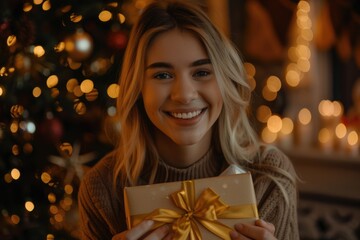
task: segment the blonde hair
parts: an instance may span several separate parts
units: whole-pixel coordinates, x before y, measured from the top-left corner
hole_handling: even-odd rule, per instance
[[[158,154],[151,136],[152,126],[145,112],[141,97],[141,93],[146,51],[150,43],[158,34],[176,28],[191,32],[200,39],[206,49],[214,69],[223,100],[223,108],[218,120],[214,126],[215,132],[213,139],[214,148],[223,155],[229,164],[236,164],[244,166],[250,170],[254,159],[259,152],[260,144],[254,131],[250,124],[247,111],[250,104],[251,90],[247,82],[242,62],[236,49],[228,39],[215,27],[201,8],[181,1],[160,1],[149,5],[144,11],[132,29],[129,41],[124,57],[121,75],[119,81],[120,91],[117,103],[119,121],[121,125],[120,136],[114,154],[116,161],[114,183],[120,179],[122,184],[137,185],[140,175],[145,168],[151,172],[149,183],[154,181],[158,163]]]

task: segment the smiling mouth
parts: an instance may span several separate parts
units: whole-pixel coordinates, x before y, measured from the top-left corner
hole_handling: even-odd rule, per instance
[[[196,117],[200,115],[205,109],[201,109],[203,110],[199,110],[188,112],[169,112],[168,114],[173,117],[179,119],[191,119]]]

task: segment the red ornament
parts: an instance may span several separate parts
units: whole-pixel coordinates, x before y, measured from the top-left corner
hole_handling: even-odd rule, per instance
[[[109,33],[107,38],[107,42],[109,46],[110,47],[114,49],[120,50],[125,48],[127,44],[128,39],[126,34],[124,32],[120,31],[115,31],[117,32],[111,32]]]
[[[59,143],[63,134],[63,126],[60,120],[56,118],[49,118],[51,119],[46,119],[41,122],[39,126],[38,132],[40,137],[42,141],[48,141],[55,144]]]

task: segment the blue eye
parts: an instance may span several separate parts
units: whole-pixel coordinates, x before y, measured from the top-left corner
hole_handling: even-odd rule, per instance
[[[170,74],[166,72],[162,72],[162,73],[155,74],[154,77],[154,78],[159,79],[168,79],[172,78],[171,74]]]

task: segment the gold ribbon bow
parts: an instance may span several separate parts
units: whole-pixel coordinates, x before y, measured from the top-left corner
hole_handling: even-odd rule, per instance
[[[143,215],[138,215],[133,218],[133,225],[145,219],[149,219],[154,220],[157,224],[153,227],[156,228],[167,223],[172,223],[172,228],[175,234],[174,239],[185,240],[189,239],[194,240],[200,240],[202,239],[200,230],[198,226],[198,222],[204,227],[214,234],[223,239],[230,239],[229,234],[233,229],[216,220],[220,218],[234,218],[238,219],[243,218],[258,218],[258,212],[255,204],[249,204],[233,206],[229,206],[222,202],[219,195],[209,188],[205,189],[201,194],[197,200],[195,200],[195,185],[193,181],[184,181],[182,184],[182,189],[171,194],[170,197],[175,205],[184,211],[180,212],[174,210],[161,208],[155,210],[149,214]]]

